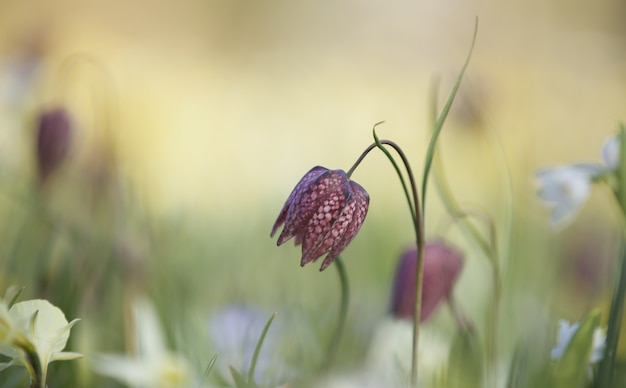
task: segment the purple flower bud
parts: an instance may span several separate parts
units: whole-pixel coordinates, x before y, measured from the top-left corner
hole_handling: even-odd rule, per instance
[[[369,205],[369,195],[360,185],[353,181],[349,180],[345,172],[341,170],[329,170],[323,167],[317,166],[310,170],[298,183],[288,198],[273,227],[270,236],[274,235],[279,227],[284,224],[284,228],[278,238],[277,246],[294,237],[296,245],[302,244],[301,267],[325,254],[327,255],[322,264],[320,271],[328,267],[353,239],[359,230],[366,216]]]
[[[72,125],[70,117],[67,111],[62,108],[54,108],[41,113],[38,119],[36,153],[39,177],[42,183],[46,181],[49,176],[60,164],[66,157],[69,149],[72,133]]]
[[[450,295],[463,266],[462,254],[458,251],[440,241],[434,241],[426,244],[424,252],[422,298],[421,302],[420,321],[426,321],[443,300],[447,300]],[[403,254],[398,265],[392,291],[390,311],[394,317],[402,319],[413,319],[415,303],[415,298],[417,255],[417,249],[413,246]]]

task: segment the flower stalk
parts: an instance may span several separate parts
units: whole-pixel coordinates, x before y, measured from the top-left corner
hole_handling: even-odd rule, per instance
[[[598,376],[595,387],[606,387],[611,386],[612,377],[615,364],[616,354],[620,332],[623,313],[623,308],[626,292],[626,249],[623,245],[621,255],[618,265],[619,271],[619,275],[612,299],[607,330],[606,346],[603,359],[599,367]],[[620,146],[619,159],[617,171],[618,180],[619,184],[615,193],[623,215],[626,217],[626,152],[624,152],[626,143],[626,128],[621,123],[618,137]],[[624,230],[622,239],[626,239],[626,225],[623,225]]]
[[[346,273],[342,263],[338,260],[338,256],[357,233],[366,215],[370,198],[363,188],[350,179],[355,170],[369,152],[375,148],[380,149],[390,161],[401,183],[409,208],[414,229],[417,249],[417,261],[415,277],[415,306],[413,314],[413,335],[411,373],[410,381],[412,387],[416,387],[418,379],[418,351],[422,293],[425,232],[424,231],[424,201],[420,205],[418,188],[409,161],[402,149],[392,141],[379,139],[375,131],[380,122],[373,127],[374,143],[367,147],[346,174],[340,170],[329,170],[319,166],[313,168],[301,179],[288,198],[273,227],[270,236],[274,235],[278,228],[284,224],[283,230],[278,239],[278,246],[295,236],[296,245],[303,244],[301,266],[315,260],[321,255],[328,253],[320,270],[324,269],[334,261],[337,261],[342,293],[338,325],[328,352],[327,366],[331,363],[334,356],[337,339],[341,337],[348,303],[348,286]],[[477,19],[469,52],[441,114],[437,119],[427,152],[422,184],[422,198],[425,196],[429,172],[433,160],[436,142],[440,133],[471,57],[476,38],[478,24]],[[389,151],[390,146],[399,156],[409,180],[408,185],[399,165]]]
[[[335,264],[339,278],[341,290],[341,297],[337,325],[330,341],[327,352],[327,356],[323,364],[323,369],[326,369],[335,362],[334,361],[339,343],[343,335],[349,303],[349,285],[347,271],[341,257],[337,257]]]
[[[420,209],[419,195],[413,173],[407,158],[401,148],[394,142],[387,140],[380,141],[377,136],[374,128],[373,133],[376,146],[385,154],[392,164],[400,180],[404,190],[411,213],[416,240],[417,252],[415,299],[415,306],[413,316],[413,333],[412,352],[411,375],[411,386],[416,387],[418,378],[418,359],[419,329],[421,309],[423,274],[424,248],[424,242],[425,238],[423,218]],[[409,190],[406,184],[398,166],[393,157],[383,145],[387,145],[393,148],[401,158],[410,182],[410,190],[412,197],[409,196]]]

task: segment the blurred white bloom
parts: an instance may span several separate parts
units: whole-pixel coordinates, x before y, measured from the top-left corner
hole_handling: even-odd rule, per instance
[[[576,331],[580,325],[580,322],[570,323],[566,320],[559,320],[559,327],[557,335],[557,343],[551,351],[551,357],[554,359],[560,359],[563,355]],[[592,351],[589,362],[591,363],[595,363],[601,360],[604,353],[606,337],[606,330],[599,327],[594,330],[593,337]]]
[[[362,388],[399,387],[409,386],[409,379],[411,368],[412,356],[413,326],[411,322],[405,320],[387,319],[381,323],[373,335],[364,366],[357,371],[347,375],[339,376],[332,376],[320,382],[316,387],[333,388]],[[434,328],[426,325],[420,327],[420,338],[418,352],[420,373],[418,386],[430,386],[432,382],[447,366],[451,344],[449,338],[445,337]]]
[[[587,199],[591,191],[591,186],[594,179],[601,175],[615,170],[619,162],[619,154],[620,140],[618,136],[613,136],[606,141],[602,150],[602,156],[603,164],[597,163],[593,164],[587,163],[581,163],[538,170],[535,175],[539,182],[538,196],[553,206],[551,220],[553,224],[557,224],[568,221],[574,216]]]
[[[137,355],[133,357],[118,355],[101,355],[96,359],[93,367],[97,372],[111,377],[131,387],[142,388],[183,388],[193,386],[193,379],[190,367],[186,359],[180,355],[171,352],[166,349],[163,333],[153,306],[147,300],[137,300],[133,307]]]
[[[538,194],[541,199],[553,205],[551,220],[553,224],[556,224],[570,220],[585,202],[590,194],[592,180],[594,173],[587,166],[583,168],[582,165],[574,165],[570,166],[562,166],[540,170],[535,174],[539,181],[539,186]]]
[[[607,169],[612,170],[616,170],[619,164],[620,150],[620,141],[619,136],[614,136],[606,140],[604,144],[602,151],[602,158]]]
[[[78,318],[68,323],[63,312],[57,307],[45,300],[36,299],[16,303],[7,311],[5,302],[0,303],[0,339],[2,346],[0,353],[12,358],[8,363],[0,364],[1,369],[20,363],[26,366],[34,380],[40,379],[45,383],[47,374],[48,364],[53,361],[62,360],[69,360],[82,357],[80,353],[68,352],[62,352],[69,338],[70,328],[80,320]],[[34,351],[41,367],[41,376],[33,376],[32,362],[29,358]]]
[[[209,321],[209,335],[218,358],[217,371],[221,377],[230,381],[230,373],[228,367],[232,367],[243,374],[247,374],[250,366],[254,351],[264,328],[268,321],[269,315],[258,309],[242,306],[230,306],[213,315]],[[277,356],[281,330],[277,326],[275,319],[265,338],[256,363],[254,380],[258,383],[277,385],[294,374]]]
[[[8,306],[4,300],[0,300],[0,354],[8,355],[11,357],[15,357],[20,354],[19,349],[30,349],[31,351],[35,351],[32,343],[14,319],[9,313]],[[5,368],[20,361],[14,358],[12,361],[6,364],[1,364],[0,370]]]

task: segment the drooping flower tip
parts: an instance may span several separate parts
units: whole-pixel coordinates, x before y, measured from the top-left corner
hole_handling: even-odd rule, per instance
[[[434,241],[426,244],[424,249],[422,298],[421,302],[420,321],[422,322],[428,319],[442,301],[446,300],[450,297],[455,284],[463,267],[463,256],[461,252],[441,241]],[[404,252],[399,260],[393,284],[390,306],[390,312],[393,317],[400,319],[413,319],[415,308],[416,269],[417,265],[417,249],[413,247]]]
[[[36,154],[38,171],[39,177],[41,182],[45,182],[52,172],[56,170],[66,157],[68,153],[72,136],[72,121],[68,112],[63,108],[57,107],[42,112],[38,118],[36,140]]]
[[[317,165],[303,176],[289,196],[282,209],[272,229],[270,236],[273,236],[280,226],[285,225],[277,241],[278,246],[294,237],[296,245],[302,244],[301,267],[323,255],[328,254],[321,265],[320,272],[328,267],[347,246],[357,234],[366,216],[369,205],[369,195],[360,185],[353,181],[349,180],[345,172],[341,170],[331,170]]]

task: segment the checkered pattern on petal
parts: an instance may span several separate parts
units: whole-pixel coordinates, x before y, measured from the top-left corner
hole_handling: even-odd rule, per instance
[[[295,217],[295,214],[290,214],[290,212],[293,208],[294,203],[298,203],[302,195],[316,179],[329,170],[320,166],[316,166],[306,173],[293,190],[286,201],[278,217],[273,226],[270,237],[273,237],[278,228],[286,222],[285,229],[294,229],[293,221]],[[278,246],[282,244],[281,239],[279,240]],[[284,238],[285,242],[288,238]]]
[[[269,235],[273,236],[279,227],[285,224],[277,242],[277,246],[294,237],[296,245],[302,244],[302,255],[301,262],[302,266],[328,253],[320,270],[324,269],[334,261],[354,237],[360,228],[367,213],[369,202],[369,197],[366,191],[358,184],[349,180],[345,172],[341,170],[329,170],[323,167],[317,166],[308,172],[295,187],[283,207]]]
[[[340,170],[334,170],[329,176],[326,185],[334,189],[328,190],[326,195],[319,202],[316,210],[311,216],[308,223],[304,229],[302,245],[302,256],[301,265],[304,265],[314,260],[329,250],[332,245],[331,231],[350,200],[351,192],[346,174]]]
[[[346,206],[345,218],[338,228],[336,228],[337,232],[336,240],[334,242],[322,264],[320,271],[328,267],[347,246],[357,234],[363,223],[367,214],[369,206],[369,196],[363,187],[351,180],[349,183],[352,193],[350,206]]]

